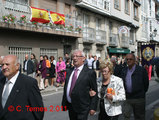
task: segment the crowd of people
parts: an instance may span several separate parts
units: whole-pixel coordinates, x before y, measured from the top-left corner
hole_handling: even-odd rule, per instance
[[[85,55],[82,50],[74,50],[70,58],[66,52],[64,59],[60,56],[57,62],[54,56],[50,56],[50,58],[46,55],[40,57],[39,63],[34,53],[32,53],[29,59],[29,55],[25,55],[25,58],[23,66],[21,66],[23,71],[21,71],[20,65],[16,56],[12,55],[5,56],[4,58],[0,58],[0,64],[2,65],[0,69],[0,79],[1,77],[0,85],[2,86],[0,90],[2,98],[2,106],[0,106],[0,118],[10,118],[14,116],[9,112],[10,116],[3,114],[3,109],[7,106],[11,104],[6,102],[10,97],[4,97],[5,92],[7,88],[7,83],[4,81],[14,81],[13,84],[19,84],[19,79],[23,79],[22,88],[16,86],[16,89],[13,90],[17,92],[22,91],[19,96],[23,101],[16,100],[15,105],[21,105],[28,104],[31,106],[37,106],[41,107],[43,104],[40,93],[37,89],[38,86],[41,91],[49,86],[49,85],[58,87],[61,85],[64,89],[62,101],[62,106],[67,106],[69,116],[70,120],[87,120],[88,114],[93,115],[96,113],[97,106],[99,100],[99,105],[100,111],[98,116],[98,120],[117,120],[122,113],[125,120],[129,120],[133,112],[135,120],[145,120],[145,95],[148,89],[149,85],[149,81],[148,74],[145,68],[141,66],[133,53],[128,53],[125,57],[121,59],[116,56],[111,56],[110,59],[108,55],[103,61],[100,57],[90,55],[89,53],[88,59]],[[41,120],[43,116],[43,112],[38,112],[27,114],[32,117]],[[24,91],[29,91],[26,95],[22,96]],[[34,87],[29,88],[29,84]],[[25,116],[21,116],[18,118],[22,118]],[[10,92],[12,91],[12,86]],[[22,73],[26,75],[20,74]],[[29,79],[29,81],[25,80]]]

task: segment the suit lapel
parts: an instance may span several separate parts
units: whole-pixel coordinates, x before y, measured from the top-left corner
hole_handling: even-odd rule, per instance
[[[20,76],[18,76],[16,81],[11,91],[9,97],[8,95],[8,99],[4,108],[4,113],[7,112],[9,105],[13,105],[12,104],[16,97],[19,92],[20,92],[21,86],[20,81],[21,83],[21,74],[18,75]]]
[[[2,108],[2,95],[3,89],[5,84],[6,78],[2,78],[4,79],[1,79],[0,86],[0,108]]]

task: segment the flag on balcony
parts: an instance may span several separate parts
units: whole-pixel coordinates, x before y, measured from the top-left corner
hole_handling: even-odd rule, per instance
[[[33,7],[31,7],[32,16],[30,21],[33,22],[45,23],[49,23],[50,22],[49,15],[47,10]]]
[[[50,11],[51,19],[54,24],[56,24],[65,25],[65,18],[64,14],[61,14]]]

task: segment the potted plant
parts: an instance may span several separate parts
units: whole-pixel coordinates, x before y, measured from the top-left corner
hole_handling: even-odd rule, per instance
[[[8,15],[2,16],[3,22],[7,24],[14,23],[15,23],[16,18],[17,17],[12,15],[14,14],[10,14]]]
[[[17,22],[21,25],[27,24],[26,23],[26,16],[24,15],[23,15],[19,18],[21,19]]]
[[[75,31],[79,32],[80,34],[82,30],[82,29],[81,25],[80,27],[79,25],[78,27],[76,27]]]

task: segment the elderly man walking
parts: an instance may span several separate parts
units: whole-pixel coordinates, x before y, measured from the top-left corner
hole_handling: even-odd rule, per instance
[[[126,55],[126,59],[128,66],[129,67],[124,68],[122,72],[122,79],[123,77],[126,93],[126,101],[124,103],[123,108],[124,120],[130,120],[130,117],[133,110],[135,120],[145,120],[145,104],[146,100],[145,99],[145,95],[148,89],[149,85],[148,73],[147,73],[146,69],[136,64],[135,55],[131,53]]]
[[[97,107],[97,103],[98,99],[97,98],[97,94],[94,96],[90,97],[89,91],[92,89],[92,91],[93,89],[96,93],[97,91],[96,74],[95,71],[90,69],[86,66],[84,64],[85,57],[83,52],[79,50],[75,50],[73,53],[72,57],[73,59],[74,68],[72,68],[67,72],[65,85],[64,88],[64,93],[62,103],[63,106],[67,106],[70,120],[87,120],[88,114],[92,115],[94,114]]]

